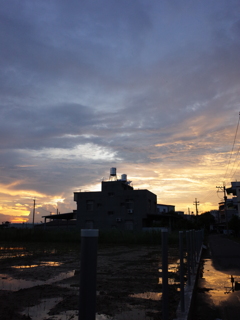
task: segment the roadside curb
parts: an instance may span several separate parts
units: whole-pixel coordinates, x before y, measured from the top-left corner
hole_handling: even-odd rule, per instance
[[[193,303],[196,286],[200,268],[201,259],[202,253],[202,248],[204,247],[201,247],[199,258],[199,260],[196,264],[195,268],[196,272],[192,275],[191,276],[191,285],[186,284],[184,288],[184,289],[185,311],[183,313],[181,310],[181,300],[179,303],[177,308],[176,315],[177,317],[173,320],[190,320],[191,318],[192,303]]]

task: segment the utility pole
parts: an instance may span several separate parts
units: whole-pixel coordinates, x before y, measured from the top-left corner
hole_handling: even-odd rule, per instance
[[[196,216],[198,216],[198,205],[200,204],[198,200],[197,202],[197,198],[195,198],[195,202],[193,204],[195,205],[196,209]]]
[[[222,191],[224,194],[224,212],[226,223],[227,235],[229,234],[228,223],[227,207],[227,201],[226,188],[224,184],[222,185],[224,186],[217,186],[215,187],[219,190],[216,192]]]
[[[34,225],[35,211],[35,205],[36,201],[37,200],[33,199],[33,227],[34,229]]]

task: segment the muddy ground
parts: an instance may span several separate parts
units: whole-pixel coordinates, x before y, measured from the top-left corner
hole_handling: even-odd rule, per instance
[[[7,248],[3,244],[0,251],[0,300],[1,320],[36,319],[77,319],[80,264],[80,248],[72,245],[65,246],[59,245],[44,246],[39,244],[31,245],[15,245]],[[147,319],[152,320],[161,318],[161,269],[161,246],[142,246],[128,247],[124,246],[110,247],[105,247],[98,248],[97,289],[97,309],[98,319]],[[173,278],[170,282],[170,313],[169,320],[174,319],[179,299],[178,285],[174,280],[177,275],[172,269]],[[40,306],[34,317],[30,311],[33,306],[54,297],[52,306],[41,315],[42,310]],[[176,263],[178,256],[178,248],[169,248],[169,263]]]

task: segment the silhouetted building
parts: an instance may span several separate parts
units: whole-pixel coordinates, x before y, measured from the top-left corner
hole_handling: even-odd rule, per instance
[[[115,228],[121,230],[142,230],[143,227],[149,227],[157,214],[157,196],[153,193],[147,190],[134,190],[124,173],[120,180],[117,180],[115,168],[111,168],[109,181],[102,181],[101,191],[97,192],[74,192],[74,200],[77,204],[77,210],[74,210],[77,218],[77,225],[80,229],[85,228],[90,228],[106,230]]]
[[[231,194],[236,197],[232,197],[232,208],[236,210],[239,217],[240,217],[240,182],[236,182],[238,181],[234,182],[231,182],[231,187],[226,189],[227,193],[227,194]]]

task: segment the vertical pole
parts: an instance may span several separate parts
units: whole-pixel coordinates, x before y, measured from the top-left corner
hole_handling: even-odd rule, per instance
[[[164,320],[168,320],[169,313],[168,290],[168,231],[162,231],[162,316],[163,314],[162,319]]]
[[[33,223],[33,227],[34,229],[34,225],[35,213],[35,199],[33,199],[33,220],[32,225]]]
[[[79,301],[79,320],[95,320],[96,308],[96,293],[97,259],[97,254],[98,238],[99,230],[95,229],[81,229],[81,250],[80,273],[80,278]]]
[[[191,252],[191,267],[192,275],[193,275],[195,271],[194,258],[194,251],[193,236],[193,230],[190,230],[190,246],[191,250],[190,248]]]
[[[227,200],[226,189],[225,184],[223,188],[224,190],[224,210],[226,223],[227,233],[227,237],[229,234],[228,219],[228,215],[227,204]]]
[[[199,247],[198,235],[198,231],[199,230],[195,231],[195,235],[196,241],[195,239],[196,243],[196,260],[198,263],[199,249],[198,251]]]
[[[194,265],[194,269],[195,271],[196,263],[196,231],[195,230],[191,231],[193,232],[193,257],[194,261],[193,259]]]
[[[198,258],[198,262],[200,262],[200,258],[202,258],[200,256],[202,244],[201,237],[201,230],[198,231],[198,235],[199,249]]]
[[[184,272],[183,255],[183,231],[179,231],[179,242],[180,260],[180,292],[181,310],[183,312],[185,312],[185,307],[184,290]]]
[[[200,255],[201,243],[200,236],[200,232],[198,229],[197,233],[197,237],[198,249],[198,262],[200,262]]]
[[[191,284],[191,260],[190,243],[190,231],[186,231],[187,248],[187,274],[188,276],[187,277],[189,287]]]

